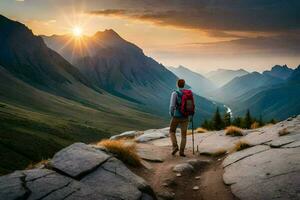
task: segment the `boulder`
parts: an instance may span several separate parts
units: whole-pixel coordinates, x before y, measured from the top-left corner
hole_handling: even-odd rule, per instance
[[[127,138],[134,138],[139,135],[143,134],[143,132],[137,131],[127,131],[120,134],[116,135],[115,135],[109,138],[112,140],[115,140]]]
[[[50,162],[50,165],[55,169],[67,174],[73,178],[77,178],[91,171],[96,168],[107,160],[107,159],[111,157],[107,154],[101,151],[82,143],[76,143],[67,147],[55,154],[53,158]]]
[[[25,177],[26,176],[22,173],[23,172],[17,171],[13,173],[8,175],[2,176],[0,178],[0,199],[6,200],[23,199],[29,195],[29,190],[23,187],[23,181]]]
[[[173,171],[179,173],[190,173],[194,172],[194,168],[191,164],[187,163],[181,163],[183,164],[178,164],[173,167]]]
[[[231,161],[225,161],[229,164],[225,167],[225,172],[223,176],[224,183],[231,185],[232,192],[240,199],[299,199],[300,171],[300,159],[299,148],[272,148],[267,150],[263,150],[243,158],[239,160],[231,158]],[[252,148],[244,150],[254,151]],[[233,160],[238,160],[234,162]]]

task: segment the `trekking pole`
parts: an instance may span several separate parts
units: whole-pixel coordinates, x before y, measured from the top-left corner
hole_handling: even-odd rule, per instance
[[[193,119],[193,115],[192,118],[192,144],[193,152],[193,156],[195,154],[194,149],[194,132]]]

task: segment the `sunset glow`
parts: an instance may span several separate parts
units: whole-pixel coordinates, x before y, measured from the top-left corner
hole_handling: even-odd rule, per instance
[[[74,36],[77,37],[81,37],[83,32],[81,27],[75,26],[72,31]]]

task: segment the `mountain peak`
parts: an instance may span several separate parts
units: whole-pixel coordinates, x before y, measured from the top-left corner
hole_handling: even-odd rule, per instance
[[[116,32],[112,29],[107,29],[103,31],[99,31],[94,34],[95,39],[96,38],[107,39],[112,39],[123,40],[123,38]]]

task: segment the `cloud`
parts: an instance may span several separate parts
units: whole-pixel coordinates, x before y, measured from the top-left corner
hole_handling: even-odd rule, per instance
[[[126,8],[116,9],[94,10],[87,11],[89,14],[105,16],[122,17],[149,22],[163,26],[174,26],[182,28],[195,29],[211,31],[215,33],[223,33],[233,31],[273,32],[291,31],[300,29],[300,2],[295,0],[245,0],[241,1],[231,0],[196,0],[187,0],[183,1],[175,0],[171,3],[167,1],[160,1],[156,0],[152,1],[140,1],[135,5],[133,0],[126,0]]]

